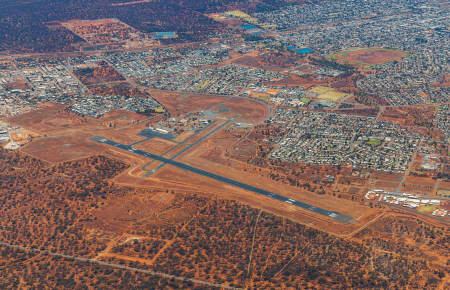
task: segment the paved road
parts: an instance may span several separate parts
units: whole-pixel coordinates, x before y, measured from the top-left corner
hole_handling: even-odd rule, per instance
[[[330,211],[320,208],[276,194],[263,189],[222,176],[213,173],[196,167],[157,155],[137,149],[132,148],[131,146],[118,143],[99,136],[92,139],[94,141],[112,146],[149,158],[165,163],[169,164],[188,171],[234,186],[262,195],[275,199],[279,201],[305,209],[328,217],[342,223],[349,223],[353,221],[353,217],[337,212]]]
[[[413,166],[415,160],[418,154],[419,148],[421,148],[421,145],[424,139],[424,137],[422,137],[412,156],[409,164],[407,169],[405,171],[400,182],[397,187],[397,191],[400,192],[402,189],[402,185],[405,183],[406,179],[410,172]]]
[[[193,283],[204,285],[216,288],[229,289],[242,289],[238,288],[231,287],[227,285],[214,283],[191,278],[182,277],[164,273],[158,272],[137,268],[116,264],[99,261],[93,259],[77,257],[63,254],[46,251],[33,248],[25,247],[11,244],[0,241],[0,246],[26,251],[63,258],[80,262],[96,264],[109,267],[137,272],[151,275],[161,277],[161,278],[172,279],[180,281],[189,281]]]
[[[189,140],[190,140],[196,137],[200,134],[205,130],[209,129],[214,126],[217,121],[215,119],[214,121],[204,128],[199,131],[193,132],[195,133],[187,137],[184,141],[180,142],[177,143],[177,145],[170,148],[164,152],[160,154],[160,155],[164,157],[165,156],[171,152],[176,150],[180,148],[179,147],[187,144]],[[149,176],[153,173],[151,172],[153,171],[145,169],[153,163],[156,161],[154,160],[152,160],[144,165],[142,168],[143,171],[149,171],[146,176],[148,175]],[[134,146],[136,144],[130,144],[130,146]]]
[[[234,120],[234,117],[221,124],[203,136],[193,143],[187,146],[182,150],[174,155],[174,156],[170,158],[172,160],[178,157],[184,153],[197,145],[202,142],[209,137],[217,132],[230,123]],[[147,177],[153,174],[167,164],[166,162],[165,162],[160,165],[145,175],[145,177]]]

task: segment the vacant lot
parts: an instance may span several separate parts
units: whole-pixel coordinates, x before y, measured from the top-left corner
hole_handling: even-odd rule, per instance
[[[359,49],[342,51],[331,55],[331,59],[351,64],[367,66],[368,65],[375,65],[389,62],[400,59],[408,55],[408,53],[403,51],[396,50],[383,48],[368,48],[364,49]]]
[[[265,120],[268,114],[269,109],[266,105],[250,99],[236,97],[214,96],[201,95],[181,94],[153,91],[152,96],[167,109],[172,116],[176,116],[195,111],[211,109],[217,109],[219,106],[228,112],[221,112],[220,114],[230,117],[238,115],[242,121],[252,123],[259,123]]]
[[[154,154],[160,155],[162,154],[171,148],[176,145],[175,143],[164,139],[158,138],[153,138],[149,140],[138,144],[133,147],[144,151],[153,153]]]
[[[32,142],[23,148],[24,152],[42,160],[53,163],[54,162],[59,162],[71,160],[98,154],[104,150],[102,146],[94,142],[89,140],[90,135],[78,134],[57,137],[43,138]]]
[[[338,101],[347,96],[347,95],[348,94],[337,91],[334,89],[329,87],[321,86],[316,86],[309,90],[309,94],[323,100],[334,102]]]

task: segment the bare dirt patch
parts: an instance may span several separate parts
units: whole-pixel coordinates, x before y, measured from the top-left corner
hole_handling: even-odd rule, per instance
[[[433,122],[436,110],[436,106],[428,106],[424,105],[420,106],[413,106],[391,107],[386,107],[380,117],[380,120],[384,120],[396,123],[404,126],[408,126],[415,127],[414,130],[420,130],[423,134],[429,132],[434,126]]]
[[[95,142],[88,140],[92,136],[78,133],[78,134],[55,137],[44,138],[36,140],[30,143],[23,148],[22,151],[37,158],[51,163],[72,160],[90,156],[96,154],[98,154],[104,151],[104,147],[95,143]]]
[[[29,87],[25,80],[21,79],[18,79],[13,82],[1,85],[7,90],[24,90],[29,89]]]
[[[199,95],[183,94],[162,92],[158,91],[151,94],[168,110],[171,115],[176,116],[191,112],[210,109],[219,105],[227,112],[221,112],[222,115],[229,117],[239,114],[242,121],[253,123],[258,123],[263,121],[266,117],[269,110],[267,106],[256,101],[249,99],[236,97],[214,96]]]
[[[82,125],[87,126],[96,122],[94,121],[88,122],[88,119],[77,115],[71,112],[65,110],[67,106],[59,104],[50,103],[46,103],[39,106],[38,110],[33,111],[13,117],[8,120],[9,123],[23,127],[44,134],[49,134],[53,131],[62,130],[60,129],[66,130],[69,128],[78,127]]]
[[[162,154],[177,144],[175,144],[173,142],[159,138],[154,138],[147,141],[138,144],[133,147],[137,149],[138,149],[155,154],[160,155]]]
[[[390,49],[380,48],[369,48],[367,49],[359,49],[342,51],[332,55],[331,58],[335,60],[340,61],[351,64],[360,65],[375,65],[394,61],[402,58],[408,55],[408,53],[403,51]]]

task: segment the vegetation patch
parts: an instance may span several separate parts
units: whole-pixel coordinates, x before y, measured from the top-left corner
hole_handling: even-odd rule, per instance
[[[323,100],[334,102],[338,101],[346,96],[347,96],[347,94],[336,90],[334,88],[322,86],[317,86],[313,88],[308,92],[312,95],[310,96],[316,97]]]
[[[433,205],[422,205],[417,208],[417,211],[424,213],[430,213],[434,211],[437,207]]]
[[[311,100],[308,98],[304,97],[300,99],[300,101],[306,104],[309,104]]]
[[[375,147],[380,145],[381,143],[382,142],[378,139],[371,139],[366,143],[369,145]]]

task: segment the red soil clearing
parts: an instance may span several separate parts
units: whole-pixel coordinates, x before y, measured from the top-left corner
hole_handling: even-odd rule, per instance
[[[349,51],[345,51],[335,54],[334,57],[335,59],[344,61],[345,62],[355,64],[361,64],[374,65],[389,62],[400,59],[406,56],[408,54],[402,51],[385,49],[362,49],[360,50]]]

